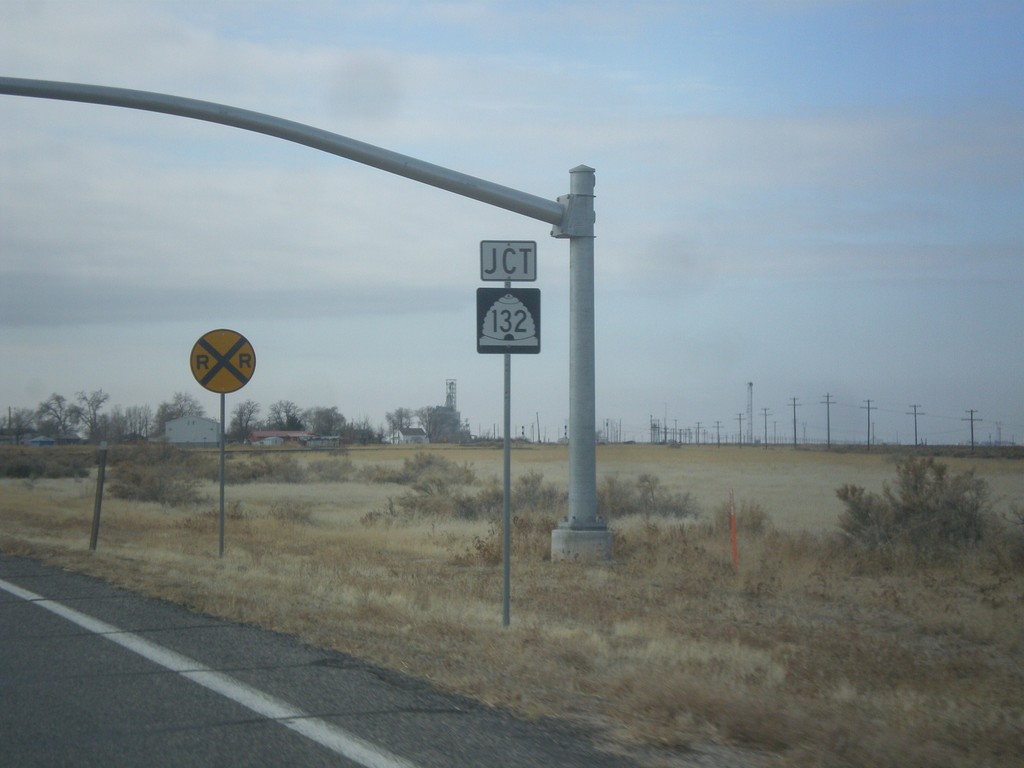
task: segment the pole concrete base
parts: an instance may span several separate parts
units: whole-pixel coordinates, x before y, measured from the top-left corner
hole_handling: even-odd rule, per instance
[[[606,528],[598,529],[582,529],[558,528],[552,531],[552,538],[551,557],[552,561],[567,560],[608,561],[612,560],[613,544],[612,532]]]

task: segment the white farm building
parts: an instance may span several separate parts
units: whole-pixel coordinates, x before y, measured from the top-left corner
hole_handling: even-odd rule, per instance
[[[165,438],[169,443],[177,444],[218,446],[219,442],[220,421],[200,416],[187,416],[168,421],[165,426]]]

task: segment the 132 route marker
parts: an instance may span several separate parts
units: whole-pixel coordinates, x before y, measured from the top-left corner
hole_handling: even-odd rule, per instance
[[[526,288],[477,288],[477,352],[487,354],[536,354],[540,352],[541,342],[540,307],[540,289]]]

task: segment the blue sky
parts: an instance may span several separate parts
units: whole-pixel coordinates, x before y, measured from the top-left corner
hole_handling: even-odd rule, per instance
[[[967,409],[977,409],[979,438],[1024,441],[1024,362],[1019,304],[1024,286],[1024,7],[1018,2],[739,0],[735,2],[93,2],[0,2],[0,75],[113,85],[204,99],[296,120],[551,199],[568,192],[568,170],[582,162],[596,169],[597,421],[621,423],[624,439],[646,439],[651,416],[681,428],[719,424],[724,437],[735,434],[752,380],[757,430],[792,437],[791,398],[796,398],[799,437],[825,438],[825,393],[831,394],[833,439],[865,440],[869,398],[876,440],[911,441],[911,404],[921,405],[921,439],[953,443],[968,440]],[[336,406],[348,417],[383,422],[386,411],[443,403],[446,378],[458,381],[459,407],[475,433],[501,424],[501,360],[474,352],[479,240],[537,240],[544,321],[542,354],[513,360],[513,422],[554,440],[568,419],[568,247],[542,224],[301,147],[219,126],[119,109],[0,96],[0,355],[0,404],[33,408],[53,392],[103,389],[120,405],[157,404],[181,390],[197,395],[213,414],[218,403],[192,380],[186,356],[199,335],[223,325],[244,333],[257,349],[257,374],[235,398]]]

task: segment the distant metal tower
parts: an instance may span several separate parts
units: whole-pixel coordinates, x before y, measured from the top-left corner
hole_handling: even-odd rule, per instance
[[[747,388],[747,431],[746,442],[753,445],[753,383],[748,381]]]
[[[445,407],[453,411],[457,410],[456,385],[456,379],[448,379],[446,382],[446,396]]]

